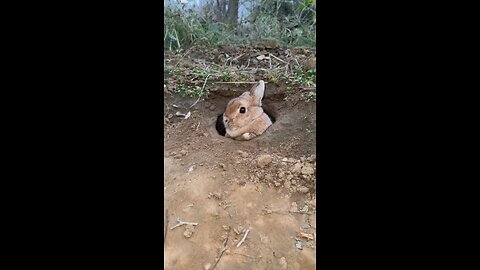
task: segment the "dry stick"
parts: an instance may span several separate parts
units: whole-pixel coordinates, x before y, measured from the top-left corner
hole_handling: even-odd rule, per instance
[[[297,59],[298,58],[294,58],[294,59],[296,62],[299,69],[302,70],[302,68]]]
[[[235,255],[239,255],[251,258],[253,258],[253,256],[248,255],[240,253],[235,252],[231,254]]]
[[[233,59],[232,60],[232,61],[236,60],[242,56],[244,55],[244,53],[238,56]]]
[[[198,224],[199,223],[189,222],[181,221],[178,217],[177,220],[178,223],[174,226],[170,228],[171,230],[177,227],[184,225],[192,225],[197,226]]]
[[[214,82],[212,83],[219,84],[255,84],[258,82]],[[268,84],[268,82],[265,82],[265,84]]]
[[[267,214],[275,213],[282,214],[290,213],[305,214],[310,215],[314,213],[310,212],[295,211],[289,210],[274,210],[264,209],[261,211],[263,211]]]
[[[284,63],[288,63],[283,60],[270,53],[269,55],[272,57],[273,57],[278,60]]]
[[[249,232],[249,230],[248,228],[244,235],[241,241],[237,244],[237,248],[240,247],[240,246],[245,240]]]
[[[168,216],[168,209],[166,209],[166,222],[165,226],[164,239],[164,245],[165,243],[166,237],[168,229],[168,225],[169,221]]]
[[[209,74],[208,74],[205,79],[203,86],[201,90],[201,92],[198,98],[189,108],[191,108],[198,103],[198,102],[203,94],[203,91],[207,82],[208,78],[211,75]]]
[[[229,233],[230,233],[231,228],[230,225],[227,233],[227,237],[223,244],[223,248],[218,259],[217,259],[215,263],[211,269],[212,270],[214,269],[221,258],[223,254],[226,249],[229,237]]]

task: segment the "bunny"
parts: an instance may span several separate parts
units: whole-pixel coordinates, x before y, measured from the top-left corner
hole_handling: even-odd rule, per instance
[[[225,136],[237,140],[249,140],[262,134],[272,123],[270,117],[262,110],[262,99],[264,95],[265,88],[265,84],[263,80],[261,80],[255,84],[249,92],[245,92],[240,96],[229,101],[229,102],[223,115],[223,122],[226,132]]]

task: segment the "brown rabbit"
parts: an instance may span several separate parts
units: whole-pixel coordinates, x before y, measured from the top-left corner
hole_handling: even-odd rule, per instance
[[[225,136],[237,140],[249,140],[262,134],[272,123],[268,115],[262,110],[262,99],[264,95],[265,88],[265,84],[263,80],[261,80],[255,84],[249,92],[245,92],[240,96],[231,100],[227,105],[227,107],[223,115],[223,121],[226,131]]]

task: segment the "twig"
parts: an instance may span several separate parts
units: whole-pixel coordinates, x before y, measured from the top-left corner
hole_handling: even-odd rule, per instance
[[[240,247],[240,246],[245,240],[249,232],[249,230],[248,228],[244,235],[241,241],[237,244],[237,248]]]
[[[302,68],[297,59],[298,58],[293,58],[296,62],[299,69],[300,70],[302,70]]]
[[[247,66],[245,68],[246,70],[249,66],[250,62],[250,58],[248,58]]]
[[[270,53],[269,55],[274,58],[284,63],[285,63],[289,64],[287,62],[281,59]]]
[[[171,230],[177,227],[184,225],[192,225],[197,226],[198,224],[199,223],[189,222],[181,221],[178,217],[177,220],[178,223],[174,226],[170,228]]]
[[[218,259],[217,259],[215,263],[211,269],[212,270],[214,269],[221,258],[226,249],[229,237],[229,232],[230,234],[231,227],[229,226],[227,234],[227,237],[223,244],[223,248]]]
[[[197,104],[201,97],[202,97],[205,86],[207,82],[208,78],[211,75],[209,74],[208,74],[205,79],[203,86],[201,90],[201,92],[198,98],[189,108],[191,108],[195,105]]]
[[[264,211],[266,215],[267,214],[276,213],[281,214],[290,213],[305,214],[310,215],[314,213],[310,212],[295,211],[289,210],[274,210],[265,209],[261,210]]]
[[[258,82],[214,82],[212,83],[219,84],[255,84]],[[265,84],[268,84],[268,82],[265,82]]]
[[[242,56],[244,55],[244,53],[238,56],[233,59],[232,60],[232,61],[236,60]]]
[[[168,225],[169,221],[168,216],[168,209],[166,209],[166,222],[165,226],[164,239],[164,245],[165,243],[166,237],[168,229]]]
[[[253,258],[253,256],[240,253],[235,252],[231,254],[234,255],[239,255],[251,258]]]

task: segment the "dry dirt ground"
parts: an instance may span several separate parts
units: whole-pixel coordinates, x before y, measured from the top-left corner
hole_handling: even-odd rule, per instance
[[[314,269],[316,264],[316,158],[315,101],[304,102],[293,94],[287,103],[285,82],[273,83],[264,78],[267,83],[263,102],[265,110],[275,119],[274,124],[261,136],[250,141],[234,141],[219,134],[216,128],[217,117],[222,114],[229,100],[250,89],[251,84],[205,84],[205,90],[209,93],[200,97],[185,97],[173,92],[165,92],[164,151],[164,218],[166,235],[164,246],[164,269],[303,269]],[[182,225],[172,229],[179,220],[194,223],[198,225]],[[165,83],[170,87],[177,82],[166,77]],[[198,53],[190,59],[201,58]],[[190,111],[189,117],[174,114],[188,115]]]

